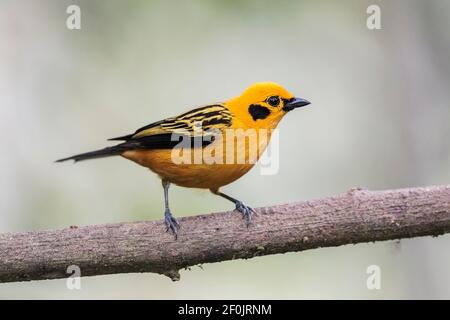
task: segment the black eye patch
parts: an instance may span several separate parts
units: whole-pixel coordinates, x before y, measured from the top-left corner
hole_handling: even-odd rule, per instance
[[[253,119],[253,120],[264,119],[268,117],[270,113],[270,110],[266,107],[259,105],[253,104],[251,105],[250,105],[248,110]]]

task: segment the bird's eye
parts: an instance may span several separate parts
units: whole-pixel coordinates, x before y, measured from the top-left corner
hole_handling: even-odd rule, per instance
[[[280,98],[277,96],[272,96],[267,99],[268,104],[274,107],[278,106],[280,102]]]

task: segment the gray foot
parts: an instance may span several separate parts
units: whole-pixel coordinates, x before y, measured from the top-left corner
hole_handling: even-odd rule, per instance
[[[178,229],[181,227],[168,209],[165,213],[165,223],[167,228],[166,231],[169,232],[173,233],[175,237],[176,240],[177,238]]]
[[[242,213],[243,217],[246,221],[247,227],[250,225],[252,216],[255,212],[251,207],[247,206],[240,201],[237,201],[236,204],[236,210]]]

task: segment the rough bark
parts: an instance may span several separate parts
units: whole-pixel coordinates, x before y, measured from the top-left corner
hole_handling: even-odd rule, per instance
[[[228,212],[179,218],[182,227],[177,240],[167,232],[162,221],[136,222],[90,226],[57,230],[0,234],[0,282],[7,282],[63,278],[69,276],[66,272],[69,265],[77,265],[81,270],[81,276],[137,272],[153,272],[167,275],[174,280],[179,280],[178,270],[194,265],[280,253],[366,242],[424,236],[436,236],[450,231],[450,186],[374,191],[354,189],[344,194],[328,198],[260,208],[256,209],[257,213],[248,229],[238,212]]]

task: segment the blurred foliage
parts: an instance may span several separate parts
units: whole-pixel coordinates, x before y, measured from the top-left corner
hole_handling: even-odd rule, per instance
[[[128,133],[138,127],[202,104],[225,99],[238,94],[254,81],[275,81],[313,102],[310,108],[289,115],[280,125],[280,172],[274,176],[261,176],[257,168],[225,190],[255,207],[332,195],[359,186],[375,189],[397,188],[415,185],[448,184],[450,179],[450,113],[449,20],[450,1],[377,1],[382,11],[382,30],[369,31],[366,27],[366,7],[373,2],[356,0],[334,1],[203,0],[193,1],[61,1],[1,0],[0,5],[0,122],[3,146],[0,161],[0,232],[8,232],[162,218],[163,195],[159,180],[144,169],[121,159],[108,159],[71,165],[54,165],[53,160],[71,154],[104,146],[106,138]],[[182,280],[176,284],[158,275],[117,275],[83,279],[81,291],[67,291],[64,280],[0,285],[0,298],[372,298],[449,298],[449,236],[433,239],[417,239],[325,249],[207,265],[182,272]],[[171,191],[172,208],[177,217],[231,209],[228,203],[205,192],[174,187]],[[66,6],[77,3],[82,9],[82,30],[74,31],[65,28]],[[366,267],[376,263],[382,267],[382,290],[372,291],[366,289]]]

